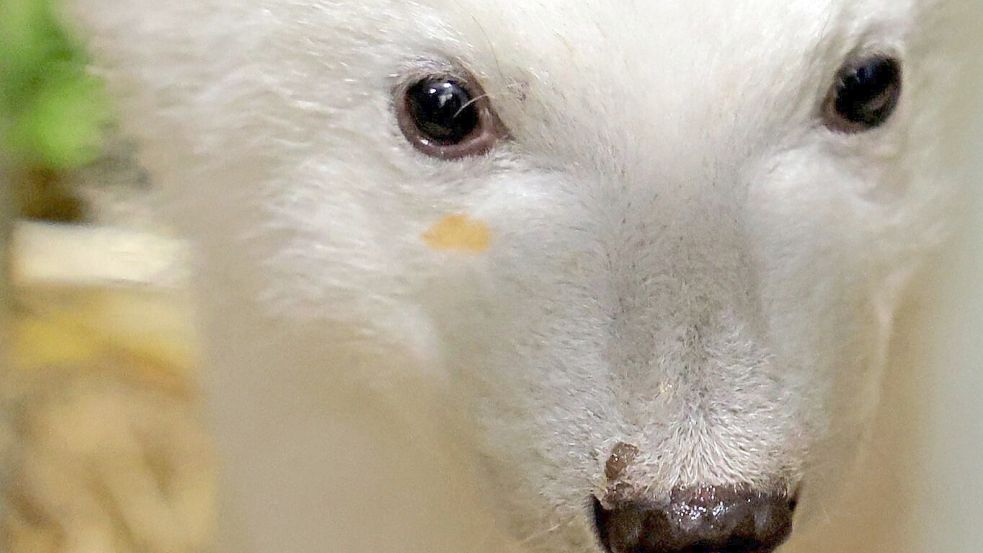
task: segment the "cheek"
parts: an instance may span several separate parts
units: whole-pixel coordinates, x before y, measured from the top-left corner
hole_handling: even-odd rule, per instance
[[[422,301],[438,329],[446,362],[458,390],[454,393],[465,400],[480,428],[476,439],[500,479],[508,479],[507,489],[519,500],[533,502],[556,501],[580,513],[589,490],[585,483],[600,465],[589,457],[599,436],[607,437],[620,435],[613,426],[616,417],[607,413],[615,401],[606,395],[602,328],[596,306],[604,290],[590,261],[599,259],[592,245],[599,233],[584,228],[592,218],[565,204],[556,191],[565,189],[564,183],[518,173],[488,184],[482,197],[472,200],[467,207],[434,217],[419,237],[434,271]],[[538,511],[549,513],[556,506],[544,505]],[[543,489],[543,482],[555,482],[555,487]]]
[[[749,188],[747,222],[752,255],[761,285],[762,308],[779,348],[785,348],[788,355],[818,355],[820,359],[837,357],[843,346],[858,340],[871,316],[871,294],[877,278],[878,234],[870,215],[869,203],[861,199],[862,183],[832,159],[820,165],[814,159],[824,159],[818,147],[810,151],[799,151],[788,154],[771,169],[762,173]]]
[[[881,266],[886,248],[878,228],[883,208],[863,198],[864,184],[840,167],[824,167],[806,164],[803,159],[788,159],[749,189],[749,232],[759,281],[763,315],[768,324],[770,340],[778,356],[788,363],[801,365],[816,404],[813,409],[827,438],[853,435],[862,430],[876,401],[890,324],[887,285]]]

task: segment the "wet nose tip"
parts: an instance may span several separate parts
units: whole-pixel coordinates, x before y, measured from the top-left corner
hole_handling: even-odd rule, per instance
[[[767,494],[754,492],[744,487],[708,487],[674,489],[668,503],[659,505],[638,501],[622,502],[608,509],[594,498],[594,513],[597,531],[602,544],[609,553],[771,553],[786,540],[791,530],[795,499],[783,493]]]

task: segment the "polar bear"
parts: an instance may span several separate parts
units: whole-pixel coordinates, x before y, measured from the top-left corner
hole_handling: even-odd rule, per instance
[[[228,537],[245,551],[533,551],[588,553],[767,553],[779,547],[802,518],[831,505],[875,407],[897,305],[925,255],[944,240],[959,193],[951,169],[960,139],[961,54],[954,45],[963,4],[947,0],[696,1],[686,2],[406,0],[126,0],[72,0],[101,68],[121,100],[125,125],[144,143],[143,160],[168,195],[168,210],[195,250],[197,288],[208,363],[204,377],[214,428],[225,462]]]

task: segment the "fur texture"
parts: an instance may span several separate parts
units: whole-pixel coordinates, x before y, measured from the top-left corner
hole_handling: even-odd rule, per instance
[[[587,498],[611,492],[603,468],[615,444],[627,442],[642,451],[621,477],[630,494],[661,502],[674,486],[745,484],[764,490],[804,488],[803,510],[812,510],[841,479],[874,406],[895,307],[921,256],[945,236],[944,216],[957,194],[946,178],[957,122],[948,107],[958,99],[958,56],[943,39],[953,6],[934,0],[567,2],[224,0],[74,0],[105,72],[124,101],[126,122],[145,141],[145,162],[173,199],[168,206],[197,250],[202,317],[210,361],[206,379],[248,539],[260,551],[317,552],[328,539],[349,551],[373,549],[380,539],[353,530],[370,518],[380,534],[400,534],[405,552],[449,543],[408,536],[424,526],[447,532],[456,510],[435,506],[437,491],[443,477],[409,488],[392,476],[441,467],[463,491],[472,476],[486,486],[480,498],[527,548],[553,552],[596,552]],[[476,74],[511,135],[486,156],[450,162],[427,158],[407,144],[394,120],[392,91],[408,77],[436,68]],[[823,127],[817,114],[839,68],[854,55],[879,52],[903,59],[905,80],[900,109],[886,126],[868,133],[843,136]],[[478,255],[433,250],[421,238],[436,222],[463,213],[490,229],[490,248]],[[415,523],[387,522],[386,507],[415,501],[391,486],[414,490],[418,510],[395,508]],[[377,452],[341,473],[335,459],[361,460],[359,449]]]

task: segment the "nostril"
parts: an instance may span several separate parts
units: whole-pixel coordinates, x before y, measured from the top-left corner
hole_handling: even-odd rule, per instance
[[[658,506],[644,502],[623,502],[608,510],[594,497],[592,504],[595,524],[600,542],[609,553],[771,553],[786,540],[791,530],[794,499],[784,494],[761,494],[742,487],[701,487],[674,490],[668,503]]]

